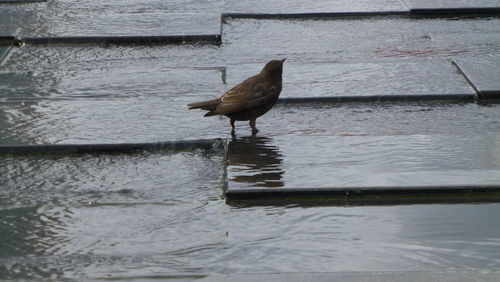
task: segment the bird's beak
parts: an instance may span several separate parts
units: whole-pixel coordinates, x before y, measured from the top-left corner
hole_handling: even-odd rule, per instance
[[[281,60],[283,63],[284,63],[287,58],[285,58]]]

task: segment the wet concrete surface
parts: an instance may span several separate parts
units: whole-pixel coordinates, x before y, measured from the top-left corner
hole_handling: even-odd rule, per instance
[[[5,93],[2,97],[1,139],[0,143],[16,144],[79,143],[110,143],[160,141],[205,138],[227,136],[226,121],[216,118],[202,118],[202,113],[198,111],[187,111],[187,104],[198,100],[209,99],[220,96],[224,89],[222,78],[225,69],[214,63],[218,53],[215,47],[187,47],[173,46],[163,47],[112,48],[90,47],[52,47],[15,49],[9,60],[0,74],[1,87]]]
[[[496,56],[484,56],[480,57],[460,57],[454,58],[454,61],[482,98],[496,98],[500,97],[500,82],[498,78],[500,77],[500,57]]]
[[[120,203],[139,204],[143,202],[163,204],[188,201],[188,197],[183,199],[176,196],[177,191],[187,186],[200,187],[218,185],[222,171],[221,153],[204,150],[193,150],[193,152],[174,153],[170,152],[149,152],[117,153],[109,155],[103,154],[64,155],[56,156],[47,155],[43,156],[2,156],[2,164],[0,168],[3,177],[0,183],[2,188],[1,195],[1,205],[2,209],[38,206],[39,204],[72,205],[83,205]],[[170,169],[178,169],[176,174],[163,174]],[[192,173],[192,177],[187,176]]]
[[[282,98],[301,98],[347,96],[397,96],[448,95],[465,95],[474,96],[474,90],[452,64],[448,60],[442,59],[424,59],[398,60],[387,60],[383,62],[337,63],[286,63],[284,71],[284,81]],[[233,85],[259,71],[262,66],[258,64],[244,64],[233,67],[228,67],[226,79],[229,85]]]
[[[231,139],[227,118],[202,118],[202,111],[187,111],[187,103],[218,97],[246,77],[257,73],[267,60],[286,58],[283,97],[390,95],[474,95],[473,87],[452,63],[452,58],[498,54],[499,19],[495,17],[416,18],[379,16],[336,20],[281,20],[223,19],[223,45],[85,46],[16,47],[0,65],[0,144],[79,144],[174,141],[207,138],[227,138],[229,154],[202,151],[104,154],[1,156],[0,209],[0,277],[6,279],[72,278],[79,279],[134,279],[163,278],[192,281],[212,273],[240,274],[310,272],[381,271],[475,270],[500,268],[497,217],[500,204],[350,206],[279,204],[263,206],[227,205],[222,192],[226,185],[243,189],[344,185],[465,184],[498,184],[499,158],[498,105],[478,103],[425,103],[281,104],[256,122],[260,132],[253,138],[247,123],[237,123],[236,138]],[[52,1],[22,5],[1,5],[0,16],[8,34],[19,36],[60,36],[186,34],[220,32],[220,13],[227,12],[311,13],[323,11],[332,3],[316,2],[306,7],[297,2],[289,2],[289,10],[270,3],[252,3],[212,1],[107,1],[96,6],[94,1]],[[338,12],[407,10],[407,2],[386,0],[355,3],[337,0],[329,11]],[[444,279],[458,276],[436,274]]]
[[[478,8],[482,7],[487,8],[500,8],[500,0],[443,0],[439,1],[425,0],[405,0],[408,5],[411,9],[439,9],[462,8]]]
[[[373,282],[402,281],[424,282],[429,281],[440,281],[444,282],[451,281],[462,282],[479,281],[490,282],[498,281],[500,274],[497,270],[491,271],[437,271],[415,272],[370,272],[358,273],[354,272],[350,273],[283,273],[279,274],[275,273],[267,274],[251,274],[229,275],[217,275],[201,278],[197,281],[203,282],[214,281],[236,281],[240,282],[261,280],[278,282],[281,281],[334,281],[357,282],[365,282],[369,281]]]
[[[25,5],[10,5],[2,6],[2,14],[7,14],[13,20],[5,21],[11,25],[6,31],[22,37],[100,36],[112,35],[116,36],[137,35],[148,36],[220,34],[220,15],[216,5],[209,1],[196,5],[187,3],[158,1],[126,1],[128,3],[108,1],[101,5],[96,6],[93,1],[50,1],[48,2]],[[14,19],[23,16],[30,19]]]
[[[0,276],[4,278],[29,277],[82,277],[77,273],[88,272],[85,276],[108,277],[105,273],[122,272],[124,268],[147,267],[149,272],[163,264],[171,271],[199,271],[207,257],[218,253],[225,238],[222,218],[218,216],[225,206],[218,204],[221,191],[215,188],[220,184],[222,173],[222,156],[196,152],[172,153],[65,156],[55,157],[20,157],[2,158],[1,166],[2,175],[1,186],[0,234],[2,238],[0,245],[2,251]],[[198,260],[192,261],[194,252],[199,254]],[[165,176],[165,170],[175,172]],[[196,238],[202,233],[204,239]],[[149,263],[139,257],[148,258]],[[140,234],[148,233],[147,238]]]
[[[228,191],[258,188],[330,188],[363,187],[367,189],[379,187],[484,185],[498,184],[500,180],[498,152],[500,139],[498,105],[480,106],[474,104],[440,105],[415,104],[411,105],[375,106],[369,107],[357,105],[334,107],[320,107],[280,108],[262,119],[260,128],[264,136],[236,138],[229,143],[228,160]]]
[[[360,271],[423,271],[436,269],[459,270],[467,269],[474,270],[498,268],[498,231],[495,225],[499,204],[467,205],[435,205],[343,207],[265,207],[229,208],[221,202],[214,186],[216,172],[212,164],[200,168],[207,170],[200,186],[187,184],[178,189],[154,186],[142,192],[135,188],[129,193],[100,192],[101,197],[82,196],[76,197],[65,191],[61,200],[39,206],[14,207],[0,211],[1,230],[3,239],[1,246],[7,256],[0,258],[3,278],[46,277],[127,279],[146,277],[174,277],[188,274],[225,273],[231,274]],[[190,164],[197,159],[191,157],[181,162]],[[78,200],[93,200],[88,204],[77,204]],[[48,198],[45,194],[38,202]],[[95,189],[90,183],[86,188]],[[132,198],[137,204],[128,203]],[[152,175],[159,170],[153,168]]]
[[[223,44],[222,48],[227,64],[254,63],[269,59],[288,57],[288,62],[337,62],[341,61],[360,62],[380,61],[388,59],[433,58],[448,58],[452,56],[465,55],[495,54],[499,52],[498,37],[500,33],[499,22],[498,18],[478,18],[458,20],[454,19],[420,19],[394,18],[373,18],[365,20],[352,19],[334,20],[270,20],[236,19],[228,21],[223,27]],[[475,37],[483,38],[479,41],[474,43]],[[445,40],[439,40],[442,36]]]
[[[406,11],[408,9],[404,1],[400,0],[394,0],[358,1],[354,2],[346,0],[326,1],[316,1],[313,3],[305,3],[301,1],[265,1],[251,2],[230,0],[232,1],[226,1],[224,7],[224,12],[229,13],[262,13],[266,14],[273,13],[312,13],[317,12],[324,13],[347,12],[399,11]]]

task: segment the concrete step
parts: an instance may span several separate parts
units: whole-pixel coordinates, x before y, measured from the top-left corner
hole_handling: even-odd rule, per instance
[[[409,104],[405,105],[379,105],[375,106],[349,105],[333,107],[303,107],[295,109],[284,107],[261,119],[260,129],[264,136],[235,138],[228,144],[228,183],[226,196],[230,199],[309,197],[328,197],[345,199],[365,196],[406,195],[422,196],[449,192],[451,194],[484,193],[497,194],[500,190],[500,133],[498,129],[499,109],[497,105],[481,106],[474,104],[438,105]]]
[[[281,1],[242,1],[233,0],[229,1],[226,1],[223,8],[225,13],[234,14],[283,14],[318,13],[343,13],[356,12],[407,11],[408,9],[404,2],[401,0],[374,0],[376,1],[365,0],[353,2],[348,0],[326,1],[315,1],[307,4],[299,0],[287,1],[279,0]]]
[[[278,58],[288,57],[288,62],[367,62],[391,59],[440,58],[449,59],[453,56],[466,55],[492,55],[500,52],[498,41],[500,30],[500,20],[496,18],[477,18],[465,20],[454,20],[443,18],[433,18],[422,20],[407,18],[377,18],[357,19],[327,20],[266,20],[240,19],[226,20],[227,24],[223,24],[223,43],[221,47],[226,62],[230,65],[236,65],[244,63],[255,63]]]
[[[453,59],[453,61],[463,73],[468,80],[473,86],[481,98],[489,99],[490,98],[500,98],[500,56],[470,56],[466,57],[458,57]]]
[[[431,59],[423,58],[408,60],[389,60],[370,63],[366,62],[360,63],[304,63],[286,62],[284,66],[282,99],[300,98],[303,103],[309,98],[344,97],[361,98],[357,101],[369,101],[383,99],[390,96],[403,100],[422,99],[422,95],[427,99],[432,99],[432,95],[438,99],[453,99],[458,100],[465,99],[472,100],[475,93],[473,89],[466,80],[448,60],[442,59]],[[261,71],[262,64],[243,64],[234,67],[230,66],[227,70],[226,80],[228,85],[235,85],[246,78]]]

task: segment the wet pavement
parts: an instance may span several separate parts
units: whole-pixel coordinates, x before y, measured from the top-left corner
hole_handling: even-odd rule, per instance
[[[457,65],[474,87],[478,94],[483,98],[496,98],[500,97],[500,82],[497,77],[500,77],[500,69],[497,67],[500,66],[500,57],[492,56],[485,56],[481,57],[478,56],[474,57],[468,57],[454,58],[455,65]]]
[[[327,1],[316,1],[313,3],[305,3],[302,1],[295,0],[291,1],[261,1],[253,2],[232,0],[225,2],[224,11],[228,13],[261,13],[265,14],[274,13],[331,13],[354,12],[369,12],[392,11],[404,11],[409,10],[405,2],[401,0],[377,0],[373,1],[367,0],[353,2],[348,0],[335,1],[334,3]]]
[[[0,279],[46,278],[137,279],[167,278],[176,281],[231,279],[237,281],[267,277],[286,280],[288,273],[300,273],[304,279],[350,279],[354,281],[397,281],[402,276],[418,279],[496,279],[499,273],[487,271],[500,268],[497,220],[500,203],[479,204],[472,188],[458,205],[438,199],[431,205],[406,200],[382,205],[354,205],[348,202],[309,201],[227,202],[233,191],[351,188],[378,189],[413,187],[500,187],[500,106],[494,98],[498,97],[500,22],[494,10],[500,7],[499,1],[406,1],[398,0],[317,2],[305,5],[296,1],[160,1],[74,1],[49,0],[38,4],[0,4],[1,34],[7,36],[0,47],[0,146],[42,144],[62,152],[62,144],[118,144],[222,138],[227,150],[201,148],[108,152],[0,155]],[[252,137],[248,123],[237,123],[236,135],[231,137],[227,117],[203,118],[201,111],[188,111],[185,104],[215,97],[259,71],[268,60],[286,58],[280,104],[256,123],[261,132]],[[99,44],[25,45],[28,39],[101,37],[143,38],[140,44],[117,45],[95,40]],[[154,38],[175,35],[196,36],[217,35],[219,43],[159,44]],[[449,8],[493,8],[479,17],[476,10],[459,10],[468,16],[449,16]],[[427,14],[444,14],[436,17],[417,17],[410,14],[423,8]],[[491,200],[498,203],[498,190]],[[401,276],[390,274],[401,270]]]
[[[441,1],[423,0],[407,0],[406,2],[410,8],[415,9],[413,8],[428,9],[437,9],[458,8],[498,8],[500,5],[500,0],[445,0]]]
[[[499,154],[500,134],[499,130],[500,113],[498,105],[484,106],[473,104],[417,104],[368,106],[355,104],[340,106],[281,107],[262,119],[261,131],[270,133],[254,137],[236,138],[229,143],[228,164],[228,196],[234,191],[265,187],[286,189],[307,188],[352,188],[377,189],[384,187],[427,186],[493,185],[500,182],[500,163]]]
[[[448,60],[440,59],[419,58],[421,59],[391,60],[375,62],[363,62],[349,63],[339,62],[311,63],[298,63],[292,62],[286,64],[285,74],[284,91],[282,98],[305,98],[347,96],[351,97],[364,96],[403,96],[412,97],[428,95],[436,95],[443,96],[447,95],[459,97],[464,96],[474,97],[474,90],[457,70]],[[229,85],[233,85],[259,71],[260,64],[242,64],[227,69],[227,81]]]

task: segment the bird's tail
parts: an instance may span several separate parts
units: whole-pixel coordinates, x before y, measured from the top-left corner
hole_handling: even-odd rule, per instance
[[[216,98],[218,99],[214,99],[206,101],[199,102],[188,104],[189,109],[200,109],[209,111],[208,113],[203,116],[209,116],[218,115],[214,113],[216,112],[215,111],[220,102],[220,98]]]
[[[220,102],[220,98],[216,99],[205,101],[188,104],[189,109],[199,109],[211,111],[211,110],[215,110]]]

